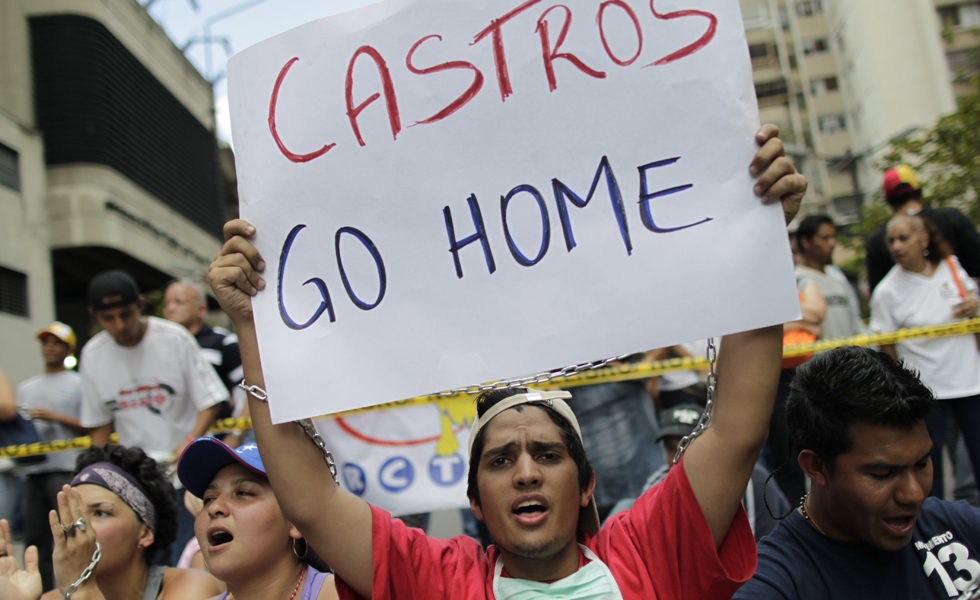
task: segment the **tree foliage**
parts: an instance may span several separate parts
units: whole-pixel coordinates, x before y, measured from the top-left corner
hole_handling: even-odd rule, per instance
[[[924,204],[936,207],[956,207],[976,223],[980,222],[980,89],[963,98],[957,111],[940,119],[936,125],[925,134],[893,144],[881,162],[885,168],[899,164],[908,164],[916,171],[924,192]],[[975,88],[978,82],[974,79]]]

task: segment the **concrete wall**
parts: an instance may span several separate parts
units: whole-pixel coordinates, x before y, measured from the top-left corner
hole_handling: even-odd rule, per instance
[[[39,345],[34,339],[34,334],[54,321],[54,301],[45,200],[45,173],[42,142],[38,132],[0,112],[0,143],[18,152],[19,156],[21,188],[19,192],[0,185],[0,265],[27,275],[29,310],[29,317],[21,317],[0,311],[0,367],[15,386],[22,381],[40,372],[43,368]]]

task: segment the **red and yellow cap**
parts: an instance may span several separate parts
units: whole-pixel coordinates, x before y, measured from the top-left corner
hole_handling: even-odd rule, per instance
[[[901,165],[886,171],[883,180],[883,191],[886,196],[898,196],[912,191],[919,190],[921,186],[913,169],[907,165]]]

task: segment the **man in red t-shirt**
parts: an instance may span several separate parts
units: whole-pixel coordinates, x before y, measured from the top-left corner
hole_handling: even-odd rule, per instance
[[[495,392],[481,398],[472,436],[468,493],[474,515],[485,521],[496,544],[485,553],[475,541],[461,536],[448,541],[429,538],[339,487],[330,477],[324,458],[295,423],[272,425],[268,406],[252,395],[250,409],[260,452],[283,513],[334,570],[341,598],[389,599],[525,599],[558,597],[572,599],[728,598],[756,569],[755,543],[740,502],[766,435],[781,364],[782,326],[725,336],[717,366],[718,385],[712,423],[691,445],[665,481],[640,497],[631,510],[615,515],[600,531],[592,497],[595,477],[582,446],[577,420],[562,399],[568,393],[527,390]],[[210,268],[210,282],[222,307],[230,315],[239,338],[246,381],[260,389],[264,384],[249,298],[266,285],[259,274],[265,262],[248,240],[256,228],[238,219],[225,225],[226,244]],[[755,136],[760,148],[749,169],[759,177],[754,190],[767,204],[781,200],[787,223],[796,215],[807,183],[784,156],[776,126],[766,125]]]

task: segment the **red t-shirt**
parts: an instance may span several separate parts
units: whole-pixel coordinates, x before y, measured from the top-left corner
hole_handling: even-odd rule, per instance
[[[757,562],[756,545],[745,512],[740,507],[721,549],[716,551],[711,533],[686,476],[682,462],[670,470],[666,479],[640,497],[631,509],[614,515],[596,535],[582,534],[579,541],[593,551],[609,568],[618,584],[624,600],[679,599],[727,599],[754,574]],[[373,600],[491,600],[494,566],[499,552],[493,545],[485,553],[477,541],[465,536],[458,536],[448,540],[429,538],[420,530],[407,527],[382,509],[372,507],[373,581]],[[342,600],[355,600],[359,597],[337,576],[337,589]]]

